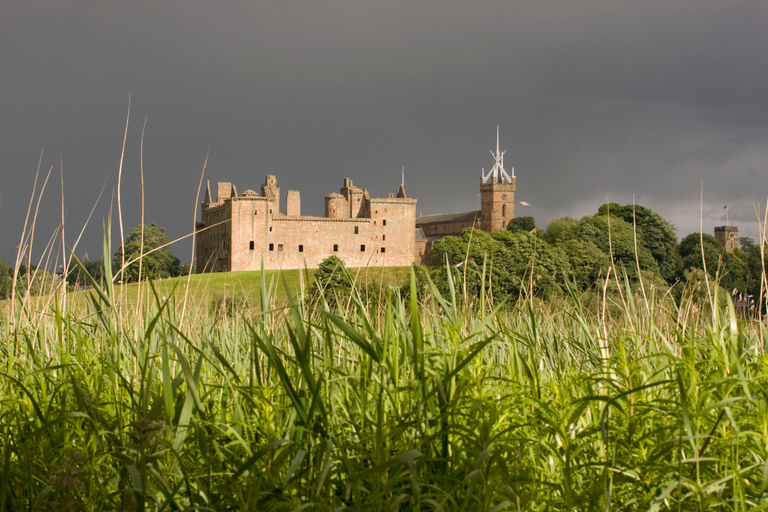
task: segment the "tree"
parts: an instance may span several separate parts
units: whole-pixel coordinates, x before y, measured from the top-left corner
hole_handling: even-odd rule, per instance
[[[5,299],[10,298],[11,294],[13,277],[13,270],[9,263],[8,263],[0,259],[0,299]]]
[[[490,282],[491,290],[496,298],[501,299],[508,296],[517,297],[521,290],[527,290],[532,287],[534,293],[546,299],[555,291],[559,289],[570,272],[570,266],[564,252],[525,230],[514,232],[502,230],[491,233],[475,230],[465,229],[461,237],[446,237],[434,245],[433,251],[443,263],[447,259],[453,274],[467,280],[465,284],[468,295],[477,296],[482,288],[487,288]],[[438,276],[439,281],[443,281],[449,277],[443,268]],[[443,282],[438,282],[438,287],[442,293],[446,288]],[[481,282],[485,265],[485,284]]]
[[[69,285],[77,288],[90,286],[90,282],[85,276],[81,268],[72,261],[70,263],[70,268],[67,274],[67,281]],[[93,278],[96,282],[100,282],[104,275],[104,265],[103,260],[92,261],[86,260],[82,262],[85,269]]]
[[[708,234],[692,233],[682,239],[678,247],[678,253],[682,261],[683,268],[687,270],[691,268],[703,269],[706,261],[707,272],[713,277],[716,273],[720,264],[720,257],[724,250],[723,245],[712,236]],[[702,240],[704,251],[704,259],[702,262]]]
[[[546,241],[527,231],[521,231],[514,233],[507,231],[497,231],[492,234],[493,238],[503,245],[503,249],[493,263],[493,281],[496,295],[510,295],[515,296],[523,289],[529,289],[543,299],[548,299],[555,291],[561,291],[562,286],[571,273],[571,267],[567,257],[563,250],[550,244]]]
[[[640,234],[637,235],[637,254],[635,254],[635,237],[633,227],[622,219],[611,215],[599,215],[584,217],[579,223],[576,235],[577,239],[594,243],[597,247],[609,256],[613,253],[613,260],[619,273],[623,267],[631,279],[638,279],[637,267],[638,263],[641,270],[650,271],[656,274],[660,273],[658,264],[649,250],[645,245],[644,240]]]
[[[53,292],[58,279],[56,275],[51,272],[41,269],[35,269],[18,278],[16,285],[17,294],[23,295],[29,291],[30,296],[35,296],[47,294]]]
[[[547,227],[543,237],[548,242],[551,244],[555,244],[569,240],[577,237],[577,231],[579,226],[579,222],[572,218],[567,216],[553,220]]]
[[[516,232],[521,231],[530,232],[536,229],[534,218],[530,216],[525,216],[521,217],[516,217],[510,220],[507,226],[507,230],[512,232]]]
[[[748,252],[751,248],[755,246],[755,242],[753,238],[751,237],[740,237],[738,238],[739,246],[744,252]]]
[[[614,203],[605,203],[598,210],[598,215],[606,215],[610,210],[610,214],[622,219],[631,226],[635,225],[638,237],[638,246],[642,238],[642,244],[648,249],[658,265],[661,277],[669,282],[673,282],[675,278],[680,276],[681,270],[681,262],[676,252],[677,238],[674,227],[657,213],[646,207],[639,205],[621,205]]]
[[[123,272],[122,282],[132,282],[138,280],[139,268],[138,256],[143,253],[142,264],[142,278],[146,277],[150,279],[179,276],[180,261],[168,247],[157,249],[170,243],[165,233],[165,228],[157,226],[154,222],[143,226],[143,250],[141,245],[142,229],[141,225],[134,228],[127,235],[125,241],[125,264],[135,259]],[[122,246],[118,248],[113,258],[113,268],[116,276],[122,263]]]
[[[559,242],[556,246],[563,250],[567,256],[570,263],[574,279],[581,290],[585,290],[592,286],[601,274],[605,276],[610,265],[610,257],[592,242],[574,239]]]
[[[768,269],[768,251],[766,251],[764,260],[761,251],[761,245],[753,243],[746,252],[745,259],[745,263],[747,266],[747,292],[757,297],[761,292],[763,273],[763,268]]]
[[[334,255],[332,255],[323,260],[314,274],[313,285],[311,291],[311,297],[313,301],[318,300],[321,296],[325,297],[326,302],[331,306],[337,304],[340,298],[348,296],[353,283],[352,277],[349,273],[343,260]]]

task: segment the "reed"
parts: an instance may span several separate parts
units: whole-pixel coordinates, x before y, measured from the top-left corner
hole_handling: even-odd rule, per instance
[[[574,293],[547,304],[526,296],[517,304],[495,304],[485,290],[477,297],[468,297],[461,282],[451,283],[444,295],[430,282],[428,294],[420,294],[412,271],[407,295],[392,287],[373,297],[354,284],[346,301],[309,303],[302,278],[298,287],[288,286],[278,274],[261,273],[260,302],[250,314],[241,306],[219,315],[186,288],[166,297],[150,281],[138,307],[123,307],[114,287],[94,282],[85,306],[71,301],[65,311],[56,299],[41,307],[21,307],[14,318],[3,318],[0,351],[0,510],[62,509],[67,510],[635,510],[761,510],[766,507],[768,426],[766,357],[761,343],[764,324],[738,318],[731,302],[713,312],[692,302],[673,307],[662,289],[634,289],[625,277],[617,313],[586,309]],[[287,300],[275,301],[276,289],[283,288]],[[105,235],[105,256],[112,250]]]

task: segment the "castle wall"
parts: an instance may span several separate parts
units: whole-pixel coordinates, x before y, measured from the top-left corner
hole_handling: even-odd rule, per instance
[[[338,255],[349,267],[378,266],[406,266],[412,263],[416,252],[414,227],[415,223],[416,200],[404,198],[369,199],[365,190],[350,187],[347,191],[351,201],[336,193],[326,198],[326,210],[337,201],[337,207],[346,206],[346,210],[339,212],[344,218],[299,216],[298,192],[289,191],[286,203],[287,216],[279,212],[279,190],[273,176],[268,176],[261,196],[250,190],[219,203],[203,203],[202,221],[198,224],[197,253],[199,271],[260,270],[262,261],[267,269],[315,268],[330,255]],[[353,212],[366,217],[351,218]]]
[[[231,197],[232,185],[230,182],[219,182],[217,185],[217,195],[216,202],[219,203],[223,202],[225,199]]]
[[[208,271],[226,271],[230,266],[231,234],[230,226],[231,205],[228,201],[223,203],[203,204],[202,222],[197,226],[205,230],[198,233],[196,237],[196,264],[199,272]]]
[[[293,190],[289,190],[287,194],[286,203],[286,216],[300,216],[300,192]]]
[[[348,201],[340,194],[335,193],[325,197],[325,217],[330,218],[349,218],[349,212],[350,210]]]

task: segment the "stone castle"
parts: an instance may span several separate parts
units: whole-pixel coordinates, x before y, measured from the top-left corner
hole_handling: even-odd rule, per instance
[[[430,215],[416,217],[416,199],[406,197],[404,183],[386,198],[371,198],[367,190],[356,187],[348,177],[340,190],[325,197],[325,216],[301,216],[299,191],[287,191],[284,213],[281,209],[281,194],[275,175],[267,175],[260,194],[250,189],[238,194],[234,185],[228,182],[218,182],[214,201],[209,182],[202,207],[202,219],[197,224],[197,267],[199,272],[219,272],[261,269],[262,260],[265,269],[315,268],[329,255],[337,255],[350,267],[379,266],[404,266],[428,261],[432,242],[445,236],[458,235],[468,226],[490,232],[505,228],[514,215],[516,177],[507,173],[503,165],[504,152],[499,150],[498,129],[493,168],[486,174],[483,170],[480,185],[480,210],[476,211]]]

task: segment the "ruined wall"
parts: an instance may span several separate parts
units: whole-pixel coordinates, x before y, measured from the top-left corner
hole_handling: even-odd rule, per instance
[[[249,190],[235,197],[228,197],[222,202],[203,204],[202,222],[198,223],[197,254],[199,271],[220,271],[259,270],[263,259],[265,268],[272,269],[313,268],[330,255],[338,255],[349,267],[376,266],[408,266],[415,260],[415,229],[416,199],[396,198],[370,199],[366,191],[353,186],[350,180],[345,180],[344,194],[332,194],[326,198],[326,214],[333,212],[327,217],[300,216],[298,192],[289,191],[286,203],[286,216],[279,211],[279,189],[273,176],[267,176],[260,196]],[[221,226],[210,228],[214,223],[225,221]]]
[[[286,203],[286,216],[300,216],[300,192],[293,190],[289,190],[287,194]]]
[[[225,203],[203,204],[202,222],[198,224],[198,229],[205,229],[196,235],[196,264],[198,272],[209,271],[226,271],[230,266],[230,251],[231,247],[230,234],[230,202]]]

